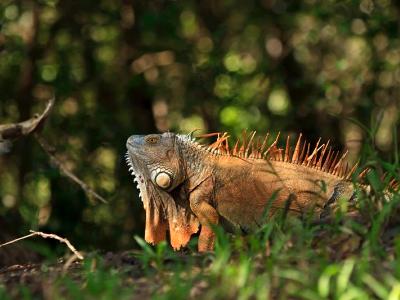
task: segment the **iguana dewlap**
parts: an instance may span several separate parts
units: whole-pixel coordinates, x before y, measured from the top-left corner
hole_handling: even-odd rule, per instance
[[[267,210],[267,218],[279,209],[288,208],[291,212],[302,214],[312,209],[317,212],[322,212],[325,207],[340,197],[348,199],[353,198],[354,188],[350,179],[358,165],[354,165],[350,170],[344,160],[345,156],[331,150],[328,143],[320,145],[320,141],[311,149],[309,143],[303,142],[300,135],[292,152],[288,137],[285,149],[277,147],[278,137],[268,146],[268,135],[262,140],[254,140],[255,132],[246,136],[231,149],[228,144],[228,137],[226,133],[217,135],[217,139],[213,144],[206,146],[198,144],[190,135],[181,135],[172,133],[154,134],[144,136],[134,135],[127,140],[127,161],[138,185],[146,213],[145,241],[154,244],[165,239],[168,230],[172,247],[178,249],[186,245],[192,235],[198,231],[200,224],[199,251],[212,250],[214,241],[212,224],[220,224],[227,230],[233,232],[248,232],[261,226]]]

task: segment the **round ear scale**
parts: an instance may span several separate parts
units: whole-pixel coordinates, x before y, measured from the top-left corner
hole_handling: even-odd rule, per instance
[[[167,189],[171,186],[172,182],[171,176],[167,173],[165,172],[161,172],[157,174],[155,178],[155,182],[159,187],[163,189]]]

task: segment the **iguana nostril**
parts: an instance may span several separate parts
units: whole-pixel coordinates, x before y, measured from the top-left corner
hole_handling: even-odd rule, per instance
[[[136,147],[142,145],[143,145],[144,140],[144,136],[140,135],[132,135],[127,139],[126,146],[132,147]]]
[[[128,138],[126,144],[127,148],[129,146],[133,146],[134,144],[134,136],[132,136]]]

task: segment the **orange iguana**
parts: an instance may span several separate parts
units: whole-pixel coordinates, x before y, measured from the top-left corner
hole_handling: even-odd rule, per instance
[[[263,140],[255,138],[255,131],[248,135],[244,134],[242,141],[238,140],[233,148],[229,147],[227,133],[208,134],[200,137],[218,136],[212,145],[201,145],[190,135],[183,135],[171,133],[131,136],[127,141],[127,150],[126,158],[130,171],[135,177],[146,212],[145,241],[154,244],[166,239],[166,231],[169,231],[171,245],[175,249],[179,249],[187,244],[192,234],[196,233],[201,225],[198,246],[199,251],[213,250],[214,235],[210,225],[219,224],[227,230],[233,232],[247,232],[259,227],[270,199],[269,215],[286,206],[289,211],[301,214],[310,209],[320,213],[339,198],[353,199],[356,193],[350,178],[357,168],[357,164],[350,168],[344,161],[346,154],[341,155],[330,148],[328,143],[320,145],[320,139],[313,148],[299,136],[293,150],[287,137],[285,150],[278,147],[279,133],[272,144],[268,145],[268,134]],[[364,170],[360,175],[361,178],[368,170]]]

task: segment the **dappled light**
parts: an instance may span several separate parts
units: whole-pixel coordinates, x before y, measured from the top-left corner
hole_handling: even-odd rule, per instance
[[[198,135],[210,132],[229,135],[231,141],[247,132],[257,131],[257,135],[282,133],[284,137],[297,137],[300,132],[314,146],[320,137],[331,145],[333,150],[347,149],[346,163],[353,165],[359,160],[362,167],[370,167],[377,174],[367,176],[367,181],[389,183],[384,174],[399,179],[400,48],[400,6],[396,1],[380,0],[340,1],[280,1],[276,0],[244,1],[120,1],[2,0],[0,6],[0,124],[16,124],[41,114],[49,99],[55,98],[55,104],[45,122],[31,133],[13,139],[0,136],[0,244],[12,236],[25,235],[29,229],[60,234],[82,249],[123,250],[138,247],[132,235],[144,236],[145,218],[143,207],[125,162],[126,140],[130,135],[169,132]],[[65,254],[65,249],[41,240],[26,244],[26,251],[46,256]],[[245,287],[247,266],[243,261],[240,270],[233,268],[229,272],[235,273],[236,286]],[[321,278],[320,295],[331,295]],[[49,143],[44,146],[40,141],[40,136]],[[253,147],[261,147],[261,139]],[[376,195],[384,194],[372,188]]]
[[[196,129],[205,131],[228,130],[236,136],[244,129],[283,131],[292,134],[302,130],[313,139],[322,136],[333,139],[338,146],[345,145],[350,151],[349,159],[353,161],[359,157],[366,134],[362,129],[348,120],[355,119],[368,126],[372,120],[379,120],[374,135],[374,146],[389,158],[395,141],[392,129],[398,123],[400,70],[400,41],[395,24],[398,16],[394,5],[386,1],[366,1],[347,3],[308,1],[295,5],[276,1],[246,2],[236,6],[229,2],[197,5],[177,2],[119,6],[103,1],[90,9],[87,3],[62,3],[58,1],[24,2],[3,1],[1,11],[4,21],[0,36],[1,119],[4,123],[24,119],[54,93],[57,99],[55,110],[44,132],[53,143],[65,164],[119,205],[128,206],[121,217],[111,217],[101,223],[95,218],[85,218],[94,226],[119,226],[119,220],[133,218],[139,207],[120,162],[124,151],[124,139],[134,132],[177,130],[184,133]],[[0,178],[2,206],[0,210],[4,217],[15,210],[15,217],[52,228],[64,217],[62,211],[50,209],[44,214],[42,207],[65,206],[64,201],[71,201],[77,210],[68,217],[83,238],[83,227],[74,221],[80,218],[80,211],[90,203],[74,186],[69,186],[46,161],[42,153],[29,141],[14,144],[13,151],[1,158],[1,168],[8,171]],[[121,239],[126,241],[131,232],[121,231]],[[47,221],[38,223],[37,218],[45,214]],[[63,197],[58,196],[60,186],[64,187]],[[29,153],[29,160],[23,159],[21,153]],[[103,237],[105,242],[118,236]]]

